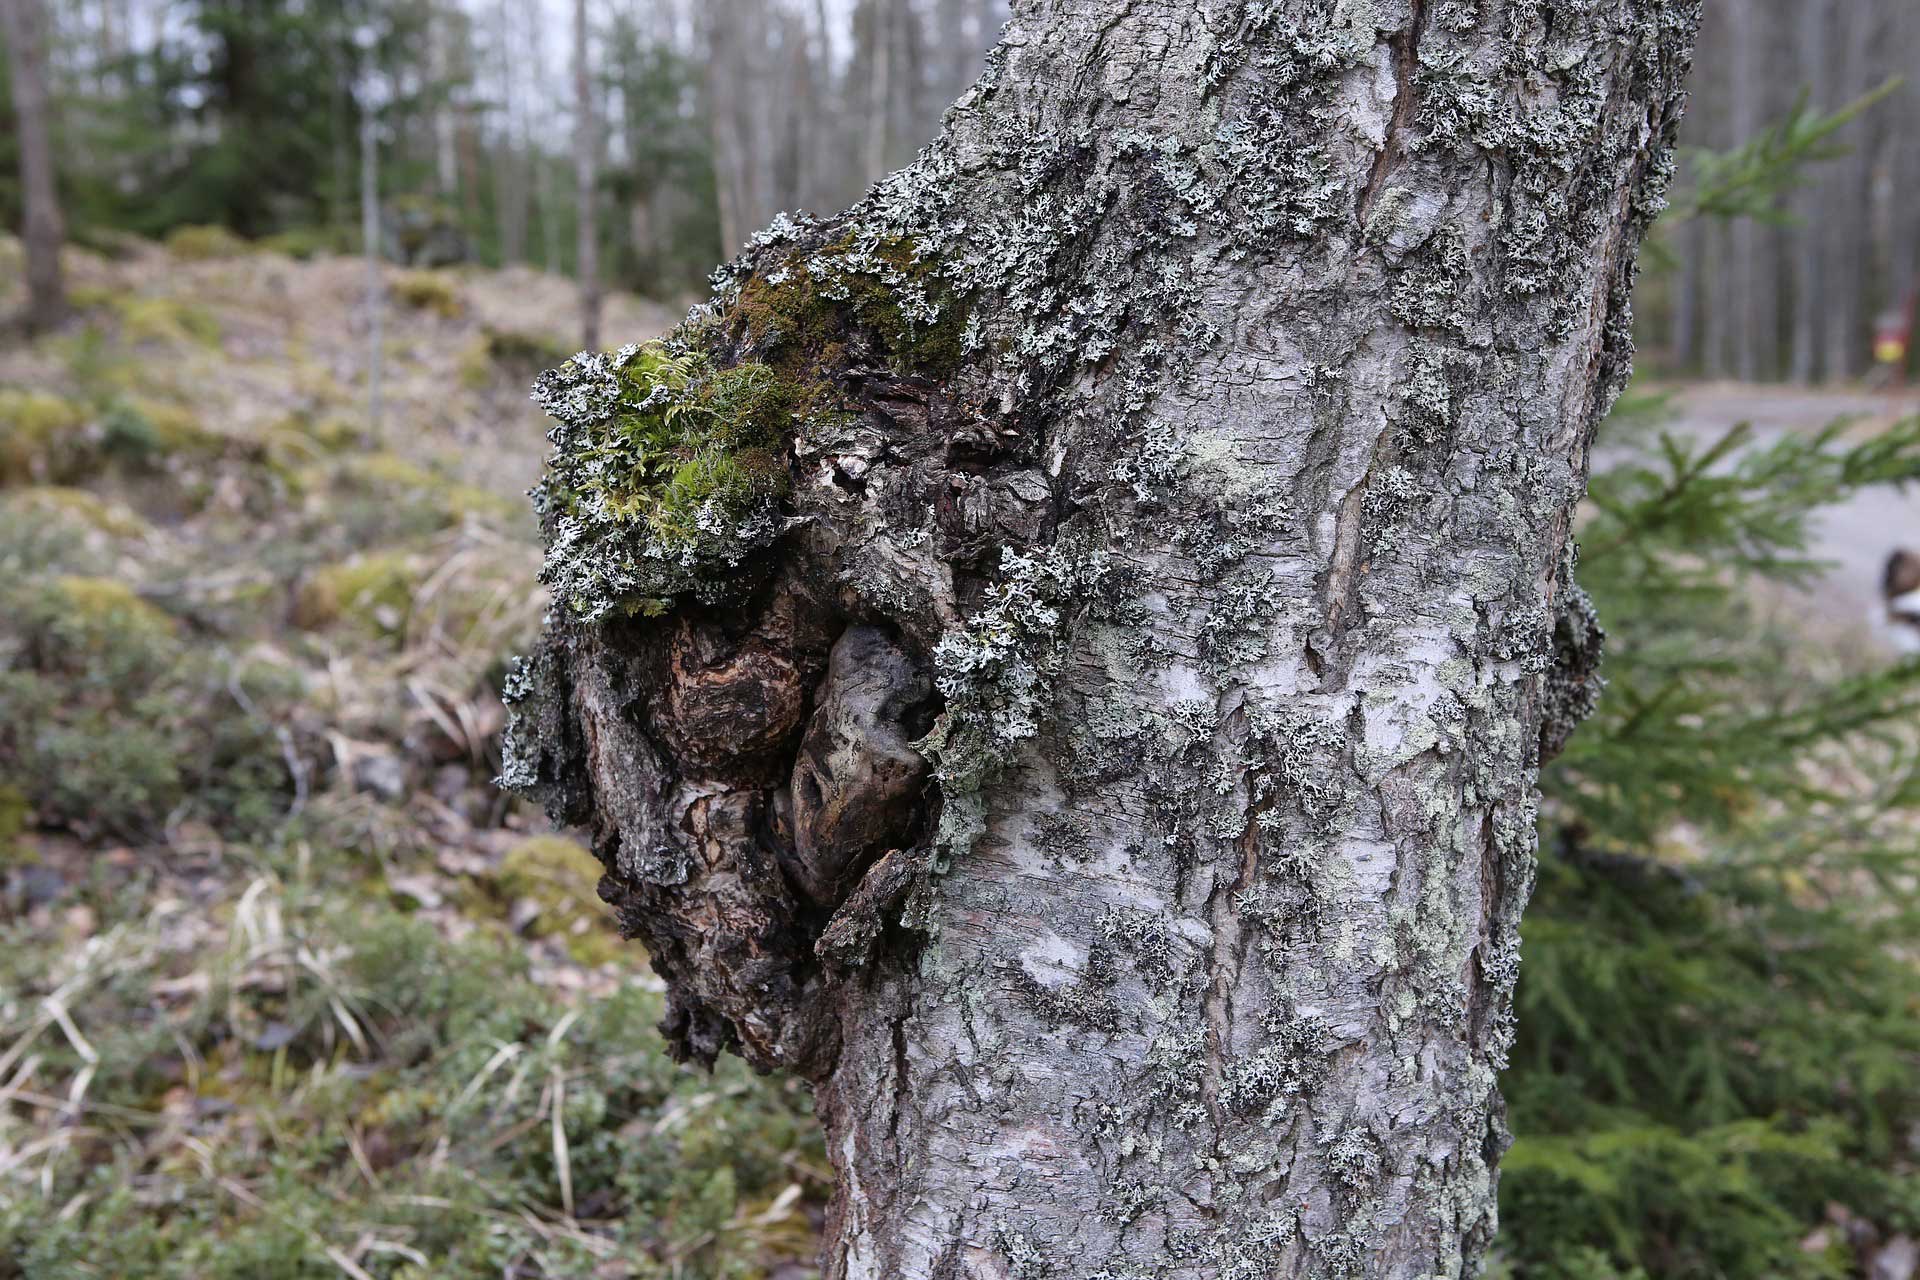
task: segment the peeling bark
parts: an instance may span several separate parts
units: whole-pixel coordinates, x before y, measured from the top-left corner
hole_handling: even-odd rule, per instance
[[[538,389],[561,423],[543,509],[559,601],[544,647],[515,677],[506,779],[593,831],[609,898],[668,984],[670,1043],[695,1061],[726,1051],[812,1080],[839,1178],[825,1262],[833,1278],[1451,1276],[1473,1271],[1494,1229],[1494,1168],[1506,1142],[1495,1083],[1509,1045],[1520,914],[1534,877],[1534,773],[1596,693],[1597,634],[1570,581],[1568,530],[1595,424],[1626,377],[1633,257],[1665,184],[1698,7],[1689,0],[1264,2],[1029,0],[933,147],[838,220],[776,223],[720,279],[718,296],[663,347],[575,360]],[[734,475],[727,431],[687,428],[718,404],[783,407],[778,477],[716,489],[689,527],[664,481],[606,472],[631,439],[679,441],[684,477]]]

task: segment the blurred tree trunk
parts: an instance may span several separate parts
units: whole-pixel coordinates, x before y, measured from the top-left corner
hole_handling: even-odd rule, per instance
[[[501,0],[496,12],[498,49],[497,66],[500,81],[501,127],[496,141],[495,186],[496,213],[503,265],[510,265],[526,261],[529,199],[528,157],[523,146],[525,128],[515,87],[520,78],[519,41],[513,20],[515,9],[513,0]]]
[[[434,167],[436,194],[451,205],[460,198],[459,154],[457,144],[457,108],[452,90],[453,83],[450,26],[455,22],[449,9],[437,5],[429,8],[427,20],[428,58],[427,91],[431,96],[431,123],[434,145]]]
[[[590,33],[586,0],[573,0],[573,79],[575,120],[574,153],[576,184],[576,271],[580,292],[582,348],[596,351],[600,344],[600,325],[602,301],[598,257],[598,158],[599,136],[590,57]]]
[[[1824,165],[1795,197],[1794,207],[1802,222],[1793,240],[1794,266],[1789,377],[1797,383],[1810,384],[1817,378],[1823,335],[1822,285],[1826,272],[1828,230],[1821,221],[1829,198],[1824,190],[1830,174]],[[1800,64],[1804,72],[1802,81],[1814,109],[1829,110],[1835,105],[1830,51],[1832,46],[1832,0],[1801,0],[1798,19]]]
[[[6,41],[19,159],[23,209],[22,240],[25,254],[28,301],[23,320],[30,331],[44,331],[58,325],[66,315],[67,304],[60,258],[64,229],[53,163],[47,73],[46,19],[39,0],[0,0],[0,24]]]
[[[1848,151],[1835,162],[1824,187],[1828,196],[1821,227],[1830,247],[1820,291],[1825,342],[1824,376],[1829,381],[1844,381],[1861,373],[1867,353],[1870,320],[1867,296],[1867,265],[1872,252],[1872,184],[1881,115],[1872,111],[1837,135]],[[1875,0],[1847,5],[1838,29],[1840,35],[1835,104],[1852,100],[1872,88],[1877,78],[1876,52],[1885,33],[1884,11]]]
[[[1586,634],[1567,547],[1595,425],[1627,378],[1633,262],[1668,166],[1697,7],[1671,0],[1611,0],[1474,15],[1425,5],[1197,7],[1188,0],[1055,0],[1018,6],[996,84],[950,112],[940,139],[842,219],[773,229],[730,270],[718,299],[681,338],[741,380],[815,405],[780,446],[788,521],[727,528],[712,572],[629,609],[639,560],[580,525],[550,524],[553,627],[514,681],[506,774],[564,821],[591,824],[608,898],[668,986],[667,1036],[682,1057],[741,1056],[812,1080],[837,1174],[825,1269],[832,1280],[1026,1280],[1037,1277],[1450,1277],[1474,1274],[1492,1234],[1519,919],[1535,873],[1535,768],[1582,714]],[[572,440],[596,440],[612,372],[587,362],[546,383],[563,470]]]
[[[868,93],[866,117],[865,181],[872,181],[886,171],[891,150],[891,131],[894,121],[895,30],[897,11],[895,0],[875,0],[867,6],[867,31],[870,47]]]
[[[1731,370],[1738,379],[1751,382],[1761,378],[1758,337],[1761,326],[1769,321],[1759,314],[1760,291],[1757,283],[1762,270],[1762,229],[1755,219],[1744,216],[1734,221],[1729,231],[1730,256],[1726,264],[1728,318],[1732,345]],[[1722,0],[1728,53],[1729,116],[1730,140],[1736,146],[1757,135],[1763,126],[1762,5],[1759,0]]]

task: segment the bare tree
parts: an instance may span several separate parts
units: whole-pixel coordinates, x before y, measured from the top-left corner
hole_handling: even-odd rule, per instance
[[[587,0],[575,0],[573,17],[574,151],[576,182],[576,270],[580,293],[583,347],[589,351],[599,347],[602,300],[598,258],[598,203],[597,199],[599,136],[590,54],[590,37]]]
[[[520,41],[513,22],[514,0],[501,0],[496,13],[497,71],[500,87],[500,130],[496,145],[500,155],[495,164],[495,194],[502,262],[509,264],[525,261],[530,197],[529,159],[526,146],[525,110],[516,86],[521,77]]]
[[[53,165],[47,75],[46,21],[38,0],[0,0],[0,24],[4,24],[19,150],[24,214],[22,236],[25,254],[28,301],[23,320],[30,331],[43,331],[58,325],[68,312],[60,256],[65,231]]]
[[[560,425],[547,481],[553,626],[513,681],[504,777],[593,831],[608,897],[667,983],[669,1043],[693,1060],[728,1052],[812,1080],[837,1174],[826,1274],[855,1278],[1442,1276],[1472,1275],[1492,1233],[1519,920],[1535,871],[1535,772],[1592,698],[1590,618],[1569,578],[1568,532],[1596,422],[1626,378],[1635,252],[1667,172],[1698,5],[1671,1],[1194,5],[1188,0],[1055,0],[1018,6],[994,78],[953,110],[935,143],[841,219],[769,227],[667,349],[571,362],[538,388]],[[605,465],[614,414],[705,422],[724,404],[727,438],[748,441],[690,521],[690,494]],[[585,492],[659,519],[601,520]]]

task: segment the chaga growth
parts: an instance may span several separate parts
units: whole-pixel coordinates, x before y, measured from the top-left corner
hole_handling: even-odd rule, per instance
[[[789,224],[757,244],[713,302],[660,342],[579,356],[539,379],[534,396],[555,419],[549,470],[534,494],[548,549],[543,577],[556,599],[542,646],[511,675],[503,783],[543,802],[557,822],[588,823],[607,873],[600,889],[669,984],[668,1036],[677,1053],[703,1061],[732,1049],[757,1066],[822,1075],[836,1051],[837,1002],[929,867],[944,805],[930,758],[945,699],[936,684],[937,642],[985,585],[997,548],[1030,546],[1056,529],[1052,490],[1004,440],[956,373],[966,299],[906,238]]]

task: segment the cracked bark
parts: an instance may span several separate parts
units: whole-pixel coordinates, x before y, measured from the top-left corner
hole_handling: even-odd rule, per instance
[[[1535,771],[1595,696],[1599,634],[1571,582],[1568,530],[1595,424],[1626,375],[1633,256],[1664,184],[1698,7],[1687,0],[1411,4],[1406,0],[1029,0],[930,150],[839,220],[776,226],[736,264],[690,338],[722,365],[758,360],[830,392],[836,411],[798,421],[788,451],[787,531],[708,604],[675,598],[665,617],[554,624],[516,702],[523,781],[562,819],[591,824],[610,899],[669,985],[668,1039],[696,1061],[726,1051],[812,1080],[838,1178],[826,1272],[839,1278],[1446,1276],[1470,1274],[1490,1240],[1519,918],[1533,876]],[[966,317],[965,359],[938,368],[845,279],[894,288],[902,313]],[[776,305],[797,280],[830,281],[841,311],[826,332]],[[930,302],[922,277],[873,265],[902,242],[948,292]]]

